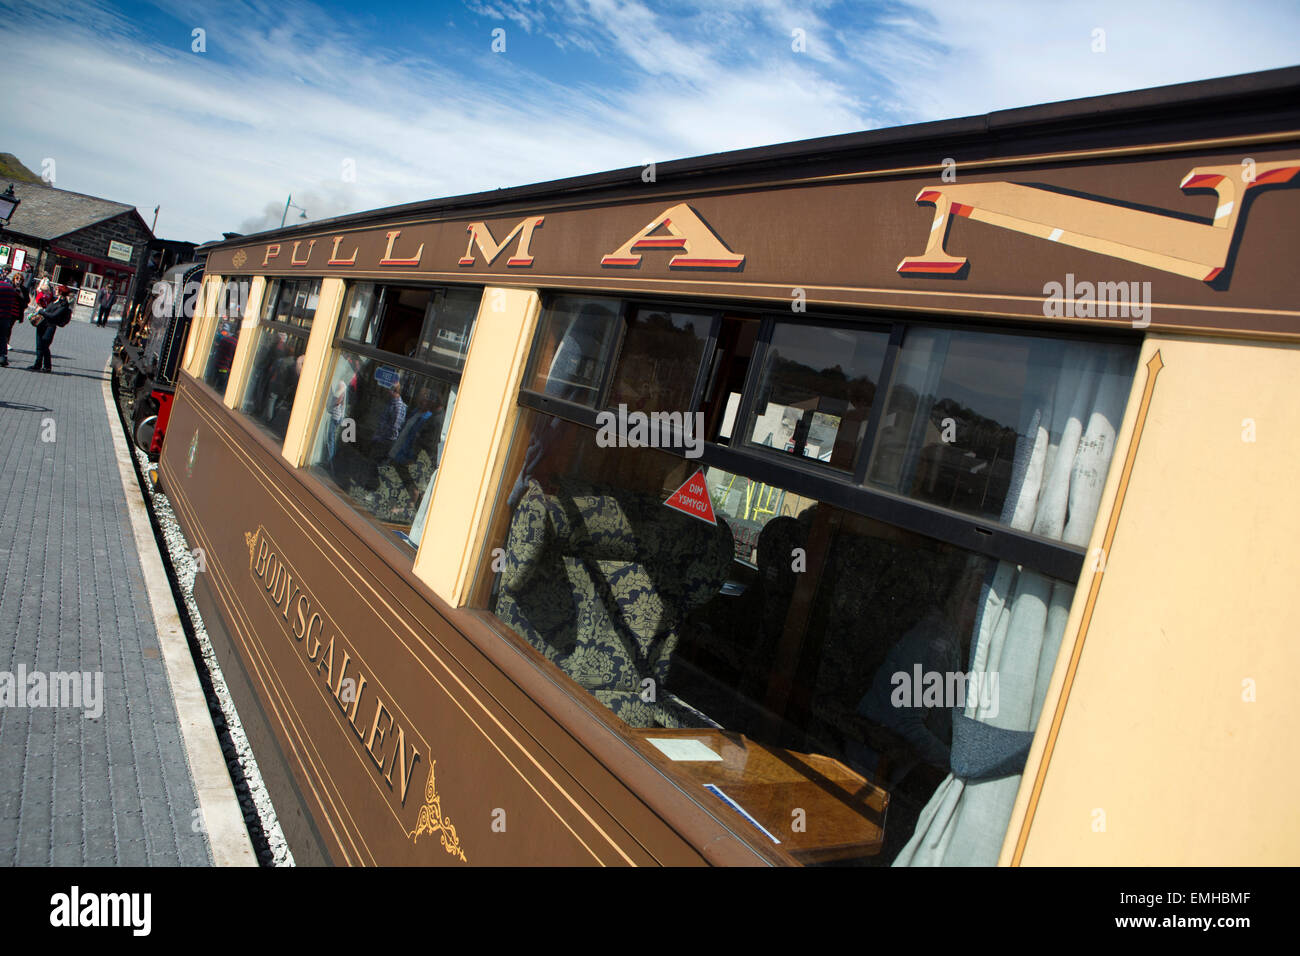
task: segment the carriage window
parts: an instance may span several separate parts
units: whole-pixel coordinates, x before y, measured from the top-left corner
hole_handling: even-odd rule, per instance
[[[355,507],[412,548],[418,546],[455,401],[459,379],[481,299],[481,289],[404,287],[357,283],[349,287],[326,396],[309,460],[314,471],[337,487]]]
[[[218,393],[224,395],[228,382],[241,328],[243,308],[247,291],[247,280],[229,280],[223,284],[217,306],[217,321],[208,359],[202,379]]]
[[[319,300],[320,280],[287,281],[275,280],[269,289],[257,335],[252,366],[244,392],[240,410],[268,429],[276,438],[283,441],[292,409],[311,325]]]
[[[767,351],[761,383],[748,431],[750,443],[794,455],[821,461],[840,469],[851,470],[865,433],[888,346],[889,333],[781,323],[776,326]]]
[[[1086,542],[1113,449],[1114,432],[1097,426],[1099,421],[1119,423],[1137,358],[1132,347],[1054,337],[1002,335],[917,327],[907,329],[885,406],[867,479],[877,487],[1052,538]],[[1077,469],[1069,502],[1062,500],[1027,524],[1026,505],[1011,494],[1036,456],[1040,461],[1053,457],[1064,444],[1078,451],[1057,464]],[[1067,505],[1085,507],[1067,518]]]
[[[478,289],[434,289],[375,285],[371,283],[358,283],[351,288],[344,314],[344,338],[433,365],[455,370],[462,369],[481,295]]]
[[[699,465],[655,449],[600,447],[589,428],[527,410],[517,436],[519,469],[506,477],[492,547],[501,549],[482,599],[501,624],[623,721],[634,739],[701,744],[721,760],[673,765],[701,784],[715,784],[805,863],[889,864],[910,840],[925,807],[951,770],[955,699],[900,693],[900,682],[933,672],[951,689],[957,676],[991,707],[996,677],[966,677],[981,612],[991,620],[998,601],[1028,589],[1056,615],[1072,598],[1072,586],[768,485],[714,468],[705,472],[716,525],[665,505]],[[823,819],[803,833],[791,832],[790,815],[798,806]],[[1017,687],[1015,705],[1030,713],[1034,694]],[[1036,648],[1060,636],[1038,634]]]
[[[705,436],[698,459],[650,442],[610,442],[599,416],[544,412],[526,398],[487,541],[473,602],[495,615],[501,629],[573,680],[573,688],[614,713],[650,758],[704,786],[702,801],[724,793],[797,860],[809,863],[995,864],[1073,600],[1075,583],[1003,555],[1006,537],[983,553],[970,549],[969,523],[933,507],[923,521],[898,496],[1006,519],[1011,534],[1052,538],[1077,548],[1090,535],[1137,355],[1129,345],[912,327],[896,328],[898,348],[889,364],[891,334],[877,326],[777,321],[763,350],[757,318],[725,314],[709,325],[672,311],[570,299],[545,317],[535,342],[533,388],[582,386],[589,402],[608,386],[608,404],[686,403],[701,382]],[[792,833],[791,813],[800,807],[820,824]],[[971,802],[965,815],[962,786],[987,781]],[[988,473],[977,499],[963,476]],[[655,361],[671,351],[684,359],[670,370]],[[952,453],[974,467],[951,467]],[[866,488],[849,478],[861,467]]]
[[[560,297],[548,308],[538,333],[530,388],[558,398],[591,406],[596,404],[618,332],[619,301],[615,300],[579,297]]]
[[[688,411],[698,372],[713,322],[712,315],[651,308],[636,308],[629,316],[607,403],[613,409],[624,403],[630,411]]]
[[[277,280],[273,281],[268,291],[263,310],[262,320],[297,327],[305,332],[309,331],[318,303],[320,288],[320,280]]]

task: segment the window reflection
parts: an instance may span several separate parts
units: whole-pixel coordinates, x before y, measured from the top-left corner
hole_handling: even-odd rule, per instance
[[[283,442],[293,406],[311,325],[319,298],[320,280],[274,280],[268,289],[262,321],[259,325],[253,359],[241,406],[243,412],[268,429],[277,438]]]
[[[616,338],[618,327],[619,304],[617,300],[577,297],[559,297],[548,308],[539,331],[531,386],[534,390],[559,398],[591,406],[595,405]]]
[[[1001,335],[917,327],[907,330],[881,421],[868,480],[876,486],[979,517],[1014,524],[1017,500],[1010,494],[1027,468],[1042,477],[1065,442],[1072,462],[1083,441],[1091,444],[1075,479],[1082,486],[1072,493],[1076,502],[1097,498],[1113,449],[1114,427],[1120,421],[1136,359],[1131,347],[1061,338]],[[1041,523],[1036,533],[1059,538],[1063,529]],[[1091,527],[1092,513],[1075,515],[1075,525]],[[1058,513],[1064,519],[1066,503],[1062,502]]]
[[[481,300],[481,290],[402,287],[357,283],[348,290],[336,353],[309,463],[329,480],[360,510],[408,545],[416,547],[421,536],[457,392],[457,384]]]
[[[687,411],[691,400],[701,360],[712,326],[712,316],[639,307],[629,317],[607,404],[612,408],[624,403],[630,411]]]
[[[350,287],[343,320],[344,338],[432,365],[455,370],[462,369],[481,295],[481,289],[432,289],[419,287],[377,286],[372,283],[359,283]]]
[[[295,396],[307,343],[305,338],[269,328],[259,330],[258,345],[241,409],[246,414],[263,424],[280,440],[284,439]]]
[[[888,333],[780,323],[774,328],[749,432],[749,442],[793,455],[818,460],[840,469],[851,470],[865,433],[888,345]]]
[[[223,284],[219,300],[217,321],[209,356],[202,379],[218,393],[224,395],[235,355],[242,321],[243,289],[233,280]]]

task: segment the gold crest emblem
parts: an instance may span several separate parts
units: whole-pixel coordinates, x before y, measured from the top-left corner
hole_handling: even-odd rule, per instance
[[[406,833],[413,843],[418,843],[418,835],[439,833],[441,844],[450,855],[458,857],[463,863],[468,861],[461,846],[456,829],[449,817],[442,816],[440,795],[436,792],[435,777],[436,759],[431,764],[425,792],[425,804],[420,807],[416,828]]]
[[[235,251],[232,257],[232,263],[235,268],[242,268],[245,264],[247,260],[247,254],[245,250],[240,249]]]

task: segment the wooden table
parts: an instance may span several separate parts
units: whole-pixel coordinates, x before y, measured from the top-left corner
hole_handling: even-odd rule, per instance
[[[661,763],[703,785],[712,785],[761,825],[761,830],[710,790],[705,795],[736,814],[739,827],[751,827],[760,839],[775,839],[783,849],[805,864],[876,855],[882,847],[889,794],[840,762],[825,755],[810,755],[760,744],[740,734],[716,730],[640,729],[630,731],[642,740],[645,750]],[[651,738],[676,741],[697,741],[722,760],[672,759],[647,741]],[[802,829],[795,828],[802,817]]]

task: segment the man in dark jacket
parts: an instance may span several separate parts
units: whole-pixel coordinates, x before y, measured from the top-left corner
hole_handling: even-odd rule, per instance
[[[38,314],[41,320],[36,329],[37,348],[36,361],[29,369],[48,373],[52,371],[51,360],[51,345],[57,329],[66,326],[71,320],[72,315],[71,294],[67,287],[59,285],[55,299]]]
[[[108,317],[116,297],[116,290],[110,285],[106,285],[100,291],[98,301],[98,313],[97,324],[104,327],[107,323]]]
[[[8,367],[8,344],[13,325],[22,321],[22,300],[18,291],[7,276],[0,275],[0,367]]]

